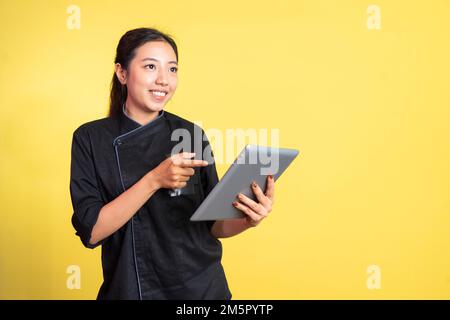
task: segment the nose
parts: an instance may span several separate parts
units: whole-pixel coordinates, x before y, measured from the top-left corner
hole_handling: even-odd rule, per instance
[[[161,69],[158,73],[157,80],[156,78],[156,83],[160,85],[167,86],[168,84],[167,78],[167,74],[162,70]]]

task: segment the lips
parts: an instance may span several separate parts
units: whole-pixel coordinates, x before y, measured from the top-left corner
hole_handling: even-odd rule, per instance
[[[168,93],[167,91],[161,90],[149,90],[150,94],[151,94],[152,98],[158,101],[160,101],[164,100]]]
[[[168,92],[167,90],[161,89],[151,89],[148,91],[152,92],[156,92],[163,93],[167,94]]]

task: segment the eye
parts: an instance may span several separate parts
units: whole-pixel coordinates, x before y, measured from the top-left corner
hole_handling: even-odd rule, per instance
[[[176,73],[178,70],[178,68],[177,67],[173,67],[169,69],[173,71],[172,72]]]
[[[144,68],[146,68],[150,66],[153,67],[149,69],[154,69],[155,67],[155,65],[153,64],[147,64],[149,65],[145,65]]]

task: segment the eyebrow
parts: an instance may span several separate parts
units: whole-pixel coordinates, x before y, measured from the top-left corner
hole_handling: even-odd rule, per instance
[[[146,57],[148,58],[144,58],[142,61],[142,62],[148,60],[157,61],[155,62],[160,62],[160,61],[154,58],[152,58]],[[177,61],[170,61],[167,63],[174,63],[178,65]]]

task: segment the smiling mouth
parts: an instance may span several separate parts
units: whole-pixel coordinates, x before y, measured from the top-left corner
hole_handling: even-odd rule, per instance
[[[167,94],[167,92],[163,91],[154,90],[150,90],[150,91],[152,94],[153,95],[159,97],[165,97]]]

